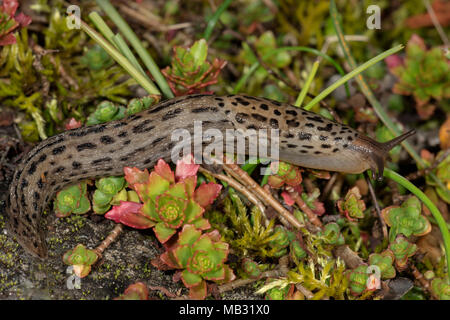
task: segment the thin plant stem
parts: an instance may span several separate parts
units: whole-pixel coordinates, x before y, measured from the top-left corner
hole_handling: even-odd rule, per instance
[[[116,9],[112,6],[109,0],[96,0],[96,2],[105,12],[109,17],[117,26],[124,36],[130,43],[154,78],[156,82],[166,98],[173,98],[174,96],[166,80],[158,67],[148,52],[144,47],[142,43],[134,32],[127,23],[120,15]]]
[[[151,80],[146,76],[145,72],[132,52],[121,35],[120,34],[116,34],[115,36],[114,34],[113,41],[114,43],[121,52],[143,75],[147,77],[150,82]]]
[[[204,33],[203,38],[208,41],[214,29],[222,14],[228,7],[232,2],[234,0],[225,0],[219,7],[215,12],[209,21],[208,20],[207,26]]]
[[[262,58],[262,61],[278,53],[286,51],[301,51],[311,53],[321,57],[332,64],[343,77],[345,73],[341,66],[333,59],[329,56],[323,53],[318,50],[312,48],[301,46],[294,46],[292,47],[283,47],[271,50],[265,54]],[[233,90],[233,93],[236,94],[240,91],[245,84],[253,73],[257,70],[260,64],[257,60],[248,70],[238,81],[236,85]]]
[[[431,200],[419,189],[409,181],[402,176],[386,167],[383,174],[387,178],[391,179],[398,183],[408,190],[416,196],[427,206],[434,218],[442,234],[446,256],[447,264],[447,268],[450,268],[450,233],[446,222],[442,216],[440,212]],[[448,272],[448,282],[450,285],[450,272]]]
[[[97,32],[90,27],[83,21],[81,21],[81,28],[108,53],[111,57],[125,69],[130,75],[132,77],[150,94],[161,95],[160,91],[156,88],[154,84],[150,82],[143,74],[132,65],[130,61],[126,58],[111,44]]]
[[[365,70],[376,63],[393,54],[403,49],[404,47],[403,45],[399,45],[386,51],[380,54],[366,62],[360,66],[354,69],[343,77],[328,87],[319,94],[311,101],[305,106],[305,110],[306,109],[310,108],[328,95],[337,88],[354,77],[358,75]]]
[[[317,59],[314,63],[306,81],[304,86],[300,92],[298,97],[294,105],[300,108],[301,108],[303,101],[306,96],[312,82],[318,69],[319,65],[319,61]],[[305,109],[309,110],[309,109],[305,107]]]

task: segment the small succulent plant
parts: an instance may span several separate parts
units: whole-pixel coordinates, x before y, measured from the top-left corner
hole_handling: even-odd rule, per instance
[[[159,102],[160,98],[160,95],[150,95],[140,98],[134,98],[129,101],[126,108],[126,114],[127,116],[132,115],[139,112],[147,109],[154,104]]]
[[[349,288],[351,295],[356,296],[358,296],[369,290],[368,286],[367,285],[369,278],[369,273],[367,272],[368,266],[366,265],[361,265],[352,270],[348,270],[346,273],[349,283]]]
[[[450,285],[447,281],[446,279],[436,278],[432,280],[431,285],[432,290],[435,295],[441,300],[450,300]]]
[[[344,237],[340,231],[340,226],[336,223],[332,222],[325,225],[323,229],[319,234],[320,235],[324,238],[324,240],[327,244],[336,245],[341,245],[345,244],[345,240]]]
[[[217,282],[227,282],[233,280],[235,276],[232,270],[225,264],[229,250],[229,246],[227,243],[220,241],[220,233],[216,230],[202,234],[201,230],[197,229],[194,225],[186,224],[183,228],[179,235],[178,241],[167,251],[161,255],[160,259],[170,267],[183,270],[179,272],[181,279],[186,287],[190,289],[190,297],[193,299],[204,299],[207,294],[206,280]]]
[[[340,213],[345,215],[350,221],[354,221],[356,219],[360,219],[364,217],[364,213],[366,206],[363,200],[361,200],[361,196],[359,188],[355,186],[348,191],[344,199],[345,200],[338,200],[337,205],[338,209]]]
[[[302,247],[299,242],[300,241],[294,240],[296,241],[292,241],[290,245],[290,255],[293,260],[297,262],[307,257],[308,254],[307,253]]]
[[[162,72],[167,79],[172,90],[175,95],[179,96],[198,92],[209,85],[217,83],[217,79],[220,72],[226,65],[226,61],[215,58],[211,65],[207,60],[208,46],[206,40],[202,39],[197,41],[189,48],[175,46],[171,65],[162,70]]]
[[[16,43],[16,39],[12,32],[19,27],[25,27],[31,23],[31,18],[20,12],[17,16],[15,14],[20,3],[16,0],[4,0],[0,7],[0,46],[10,45]]]
[[[413,196],[403,202],[401,206],[390,206],[382,210],[382,216],[388,226],[390,226],[389,238],[391,243],[395,239],[398,234],[402,234],[408,237],[412,235],[417,236],[423,236],[431,231],[431,224],[421,213],[421,204],[417,197]]]
[[[107,52],[103,48],[96,44],[91,48],[87,51],[81,59],[81,62],[87,66],[87,67],[93,71],[98,71],[102,69],[107,68],[113,64],[113,61]]]
[[[244,272],[249,278],[253,279],[257,279],[261,274],[261,270],[258,264],[254,261],[248,258],[244,258],[242,262],[242,268]]]
[[[138,282],[131,285],[129,285],[122,295],[121,295],[113,300],[148,300],[148,296],[149,294],[147,286],[143,283],[142,282]]]
[[[78,277],[82,278],[86,276],[90,273],[91,267],[98,259],[97,253],[93,250],[87,249],[83,244],[78,244],[74,249],[66,252],[63,257],[63,262],[68,265],[72,265],[74,272]]]
[[[394,93],[405,95],[412,95],[416,102],[416,108],[419,115],[424,119],[428,119],[434,112],[435,106],[432,100],[438,101],[450,98],[450,63],[443,50],[437,47],[427,50],[423,39],[416,35],[413,35],[406,46],[406,57],[402,63],[396,65],[391,71],[399,80],[395,85],[393,89]]]
[[[271,166],[272,174],[268,179],[268,184],[273,188],[280,188],[285,185],[288,185],[294,187],[299,185],[302,181],[302,177],[299,169],[297,166],[284,162],[272,162]]]
[[[87,196],[87,182],[81,182],[77,184],[67,187],[60,191],[56,194],[56,198],[54,202],[54,209],[56,213],[56,216],[60,218],[69,216],[72,213],[79,214],[83,214],[89,211],[91,207],[90,202]]]
[[[112,204],[119,204],[121,200],[123,201],[127,201],[127,193],[124,188],[125,184],[125,179],[122,177],[117,177],[111,176],[96,180],[95,184],[97,188],[93,195],[93,209],[95,213],[99,214],[103,214],[109,210]]]
[[[275,287],[268,290],[267,291],[265,295],[265,300],[285,300],[288,296],[290,286],[286,286],[284,287]]]
[[[89,116],[87,120],[86,125],[93,125],[107,122],[124,118],[125,116],[126,108],[122,106],[118,106],[118,105],[110,101],[105,100],[98,104],[95,111]]]
[[[381,274],[380,273],[381,278],[385,280],[387,279],[391,279],[395,277],[396,273],[395,269],[393,265],[395,257],[391,250],[386,250],[379,254],[375,253],[374,253],[369,256],[369,264],[371,265],[375,265],[379,267]]]
[[[127,202],[122,201],[120,205],[115,207],[105,215],[105,217],[135,228],[143,229],[153,227],[159,242],[165,243],[185,224],[192,224],[203,231],[211,227],[208,221],[202,217],[206,207],[214,201],[221,189],[220,185],[213,183],[203,183],[196,189],[198,165],[185,163],[185,161],[179,160],[175,174],[164,160],[160,159],[151,174],[146,171],[141,171],[136,168],[124,168],[125,177],[130,187],[136,190],[143,205],[136,211],[131,212],[123,209],[129,209]],[[132,207],[137,210],[137,205]],[[185,176],[188,170],[189,175]]]
[[[294,239],[295,235],[291,232],[287,231],[283,226],[279,225],[276,225],[273,231],[274,237],[269,243],[269,247],[276,248],[277,250],[274,255],[276,257],[280,257],[288,253],[288,247],[291,241]]]
[[[408,262],[408,258],[413,256],[417,250],[417,246],[415,244],[411,243],[402,235],[398,235],[394,242],[390,243],[389,248],[393,254],[395,258],[395,264],[398,270],[401,271],[405,270]]]

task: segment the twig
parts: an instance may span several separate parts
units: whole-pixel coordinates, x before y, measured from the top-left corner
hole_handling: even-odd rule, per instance
[[[303,200],[297,191],[296,191],[290,186],[286,186],[286,190],[292,198],[300,208],[308,217],[309,221],[316,226],[320,228],[324,228],[322,223],[318,217],[307,205]]]
[[[267,205],[271,206],[284,218],[292,225],[298,229],[300,229],[305,226],[302,224],[286,209],[269,193],[265,190],[259,185],[243,170],[236,164],[229,159],[224,157],[226,161],[224,161],[223,166],[226,171],[233,175],[238,176],[240,180],[246,184],[254,193],[258,195],[263,202]]]
[[[206,173],[214,177],[227,183],[232,187],[247,197],[248,200],[258,207],[261,212],[265,215],[265,208],[261,201],[251,192],[244,186],[235,180],[223,174],[216,174],[202,167],[199,167],[199,171],[203,173]]]
[[[430,284],[428,280],[424,278],[423,274],[416,268],[416,266],[411,263],[410,264],[410,268],[412,273],[414,277],[420,284],[434,299],[439,300],[440,300],[434,293],[431,289]]]
[[[337,179],[339,175],[339,173],[335,172],[337,173],[333,173],[331,177],[328,181],[321,195],[320,200],[323,201],[326,199]]]
[[[386,224],[381,214],[381,211],[379,205],[377,201],[376,195],[373,187],[368,176],[367,172],[365,172],[365,178],[369,188],[369,191],[371,195],[373,204],[374,204],[376,211],[382,227],[383,235],[384,239],[387,239],[388,237],[388,232]]]
[[[445,33],[442,28],[441,24],[439,22],[433,9],[428,0],[423,0],[424,3],[427,9],[427,11],[430,17],[432,22],[438,33],[442,41],[447,48],[448,50],[449,46],[449,41]]]
[[[111,232],[102,242],[98,247],[94,249],[94,250],[100,258],[101,256],[104,251],[112,242],[116,240],[116,238],[120,235],[123,230],[123,225],[119,223],[115,227]]]

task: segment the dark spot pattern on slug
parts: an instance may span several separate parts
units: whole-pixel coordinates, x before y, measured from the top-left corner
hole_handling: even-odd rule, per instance
[[[212,112],[216,112],[219,110],[215,107],[201,107],[193,109],[190,111],[193,113],[202,113],[211,111]]]
[[[314,128],[316,126],[312,123],[306,123],[305,126],[310,128]]]
[[[170,106],[179,102],[180,101],[176,100],[174,101],[166,102],[159,105],[154,108],[150,109],[147,113],[147,114],[151,114],[156,113]]]
[[[119,133],[118,136],[118,137],[122,138],[127,136],[128,133],[125,131],[123,131]]]
[[[213,98],[217,101],[223,101],[223,98],[219,97],[218,97]]]
[[[265,122],[267,121],[267,118],[259,114],[253,113],[252,112],[251,116],[258,121]]]
[[[301,132],[299,134],[299,139],[302,140],[309,140],[307,141],[311,140],[312,136],[313,135],[309,133],[305,133]]]
[[[325,127],[317,127],[317,130],[322,131],[324,131],[331,132],[333,125],[332,123],[328,123]]]
[[[334,153],[339,151],[339,149],[337,148],[335,148],[331,151]]]
[[[316,155],[323,153],[319,151],[315,151],[314,154],[318,154]]]
[[[131,143],[131,140],[127,140],[123,142],[123,145],[127,145]]]
[[[132,130],[132,132],[136,134],[145,132],[146,129],[145,126],[153,121],[149,120],[151,119],[146,119],[138,125],[134,126]]]
[[[105,136],[101,136],[100,141],[101,143],[106,145],[114,143],[116,141],[113,138],[107,135],[103,135]]]
[[[142,115],[134,114],[135,115],[131,115],[129,118],[129,120],[134,121],[142,118]]]
[[[294,120],[290,120],[286,121],[286,124],[290,127],[299,127],[300,123],[298,121]]]
[[[128,125],[127,124],[127,122],[122,122],[124,121],[117,123],[113,125],[114,128],[118,128],[124,126]]]
[[[298,115],[298,113],[294,110],[286,110],[286,114],[288,114],[294,116],[294,117]]]
[[[23,179],[21,183],[21,188],[23,189],[28,186],[28,181],[25,179]]]
[[[57,155],[63,153],[65,151],[66,147],[67,146],[62,145],[64,146],[60,146],[53,149],[52,152],[53,155]]]
[[[353,139],[350,135],[347,139],[348,141],[352,141]]]
[[[300,152],[305,154],[310,152],[306,150],[300,150]]]
[[[43,182],[42,178],[39,178],[38,182],[37,180],[37,187],[40,189],[44,188],[43,187]]]
[[[237,106],[239,104],[236,102],[232,102],[230,103],[234,106]]]
[[[77,145],[76,149],[77,149],[78,152],[80,152],[84,150],[90,149],[94,149],[98,147],[95,144],[91,143],[82,143],[84,144]]]
[[[81,168],[82,166],[83,165],[79,162],[76,161],[72,162],[72,168],[76,170]]]
[[[274,109],[274,114],[278,116],[282,115],[281,114],[281,113],[278,109]]]
[[[277,129],[279,128],[279,124],[277,119],[270,119],[270,124],[272,128]]]
[[[307,116],[306,119],[316,122],[322,123],[324,122],[322,118],[319,116]]]
[[[342,137],[335,137],[334,139],[335,141],[339,141],[343,139]]]
[[[238,123],[242,123],[241,124],[245,122],[248,117],[248,114],[244,113],[238,113],[235,115],[235,119]]]
[[[53,172],[55,173],[59,173],[64,171],[65,169],[65,167],[61,166],[57,167]]]
[[[302,145],[302,147],[309,149],[313,149],[314,147],[315,146],[307,145]]]
[[[178,109],[171,110],[166,113],[162,118],[163,121],[165,121],[167,120],[175,117],[183,111],[183,109],[181,108],[176,108]]]
[[[250,105],[250,102],[247,101],[239,97],[237,97],[236,100],[238,103],[244,105],[242,106],[246,106]]]
[[[287,133],[283,136],[286,138],[294,138],[294,135],[293,134],[288,132],[289,133]]]
[[[331,148],[331,145],[329,144],[322,144],[321,147],[322,148],[326,149],[327,148]]]
[[[343,148],[347,148],[348,146],[348,144],[344,144],[343,147]]]
[[[94,165],[102,164],[103,163],[112,161],[113,160],[109,157],[106,157],[98,159],[92,161],[91,164]]]
[[[155,145],[162,141],[163,139],[164,141],[164,137],[158,137],[160,138],[156,138],[152,143],[152,147],[155,147]]]
[[[328,138],[328,136],[320,135],[319,138],[319,140],[324,141],[326,141]]]
[[[226,105],[222,102],[220,102],[219,101],[218,106],[222,108],[223,107]]]
[[[287,144],[287,147],[290,148],[295,148],[298,146],[294,144]]]
[[[267,104],[262,104],[259,106],[262,110],[266,110],[267,111],[269,107],[268,106]]]

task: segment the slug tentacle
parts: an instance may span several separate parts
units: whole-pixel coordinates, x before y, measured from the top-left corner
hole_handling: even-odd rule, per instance
[[[371,153],[372,160],[376,167],[373,166],[371,167],[373,179],[377,178],[380,182],[382,180],[384,169],[384,164],[389,154],[389,151],[406,139],[416,133],[416,129],[413,129],[389,141],[382,143],[376,142],[379,146],[376,151]],[[375,173],[375,169],[377,169],[377,174]]]

